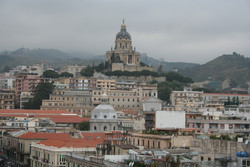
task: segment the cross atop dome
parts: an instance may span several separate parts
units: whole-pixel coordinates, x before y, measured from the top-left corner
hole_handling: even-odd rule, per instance
[[[121,26],[121,31],[126,31],[126,25],[124,20],[123,18],[123,22]]]

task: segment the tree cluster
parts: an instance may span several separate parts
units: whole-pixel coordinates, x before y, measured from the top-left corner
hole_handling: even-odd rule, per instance
[[[110,76],[119,76],[117,77],[124,76],[132,76],[136,77],[145,76],[150,76],[157,77],[159,76],[157,72],[149,71],[150,70],[135,71],[132,72],[128,71],[122,71],[118,70],[116,71],[109,71],[105,72],[105,75]]]
[[[182,75],[176,72],[169,72],[165,74],[162,75],[165,76],[167,81],[171,82],[173,81],[177,81],[183,83],[191,83],[194,81],[189,77],[185,77]]]
[[[62,72],[64,73],[59,74],[53,70],[46,70],[45,72],[44,70],[43,76],[46,78],[52,78],[67,77],[73,77],[73,74],[66,72]]]
[[[80,74],[82,75],[80,76],[91,77],[92,77],[94,73],[94,67],[87,66],[86,68],[81,70]]]
[[[89,131],[90,129],[90,123],[91,122],[87,121],[88,122],[84,121],[79,124],[79,129],[82,131]]]
[[[54,87],[53,82],[44,81],[44,82],[39,83],[36,87],[34,91],[34,97],[31,99],[26,103],[24,103],[24,109],[40,109],[40,107],[42,104],[42,100],[45,99],[49,99],[50,94],[53,92]]]
[[[164,82],[158,83],[158,95],[159,99],[163,100],[164,101],[170,102],[170,95],[172,91],[180,91],[184,89],[184,87],[188,85],[188,84],[193,82],[193,80],[191,78],[182,76],[182,75],[176,72],[168,72],[170,73],[165,73],[160,76],[166,76],[166,81]],[[157,83],[156,81],[152,81],[151,83]]]

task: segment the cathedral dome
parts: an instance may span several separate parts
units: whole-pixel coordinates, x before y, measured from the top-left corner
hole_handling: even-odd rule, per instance
[[[131,36],[130,35],[126,30],[126,23],[125,25],[124,21],[123,19],[123,24],[121,26],[121,31],[117,33],[116,38],[117,39],[122,38],[126,38],[130,40],[131,40]]]
[[[117,119],[117,115],[116,112],[112,106],[107,104],[101,104],[99,105],[95,108],[91,114],[91,120],[100,119]]]

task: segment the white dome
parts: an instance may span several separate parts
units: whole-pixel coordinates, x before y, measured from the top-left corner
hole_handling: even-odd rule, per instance
[[[95,108],[91,114],[91,120],[100,119],[107,119],[105,120],[110,119],[117,119],[117,115],[115,110],[114,109],[111,105],[103,104],[101,104],[99,105]]]

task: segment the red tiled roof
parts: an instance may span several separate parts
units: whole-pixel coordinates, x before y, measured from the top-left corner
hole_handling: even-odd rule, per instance
[[[41,144],[47,146],[55,147],[60,148],[64,147],[71,148],[71,147],[76,148],[84,148],[89,147],[96,148],[96,144],[100,144],[96,141],[87,141],[83,139],[73,139],[69,141],[60,141],[52,139],[47,139],[49,140],[42,141],[36,144]]]
[[[56,117],[51,117],[52,121],[56,123],[82,123],[80,122],[86,121],[86,122],[90,120],[90,118],[75,116],[54,116]]]
[[[249,94],[234,94],[220,93],[202,93],[205,95],[218,95],[231,96],[250,96]]]
[[[0,114],[5,114],[3,113],[10,114],[45,114],[49,115],[62,114],[71,114],[71,113],[65,110],[37,110],[21,109],[0,109]]]
[[[19,136],[19,138],[24,139],[50,139],[61,140],[70,141],[72,138],[70,134],[68,133],[41,133],[29,132],[27,133],[26,133],[22,135]]]

